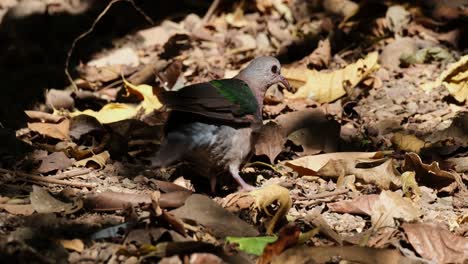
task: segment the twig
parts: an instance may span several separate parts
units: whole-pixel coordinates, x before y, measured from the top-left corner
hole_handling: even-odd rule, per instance
[[[48,177],[43,177],[35,175],[22,172],[14,171],[9,170],[0,168],[0,173],[8,173],[14,175],[20,176],[25,181],[37,183],[37,182],[44,183],[63,185],[64,185],[82,188],[81,187],[93,188],[96,187],[96,184],[71,181],[67,181],[58,179],[51,179]]]
[[[219,5],[221,1],[222,0],[214,0],[207,11],[202,20],[203,25],[204,24],[208,23],[212,16],[214,12],[215,12]]]
[[[251,167],[255,165],[263,166],[271,169],[279,174],[282,174],[275,166],[264,162],[258,161],[254,161],[256,162],[248,163],[244,166],[244,168],[247,167]]]
[[[51,176],[48,176],[49,179],[55,179],[59,180],[62,179],[69,178],[86,174],[91,172],[91,169],[85,168],[87,169],[79,169],[71,171],[64,172],[60,174]]]
[[[65,73],[69,81],[73,87],[75,91],[79,89],[78,88],[76,84],[73,80],[69,71],[69,65],[71,56],[74,50],[76,45],[79,41],[93,32],[97,24],[113,5],[118,2],[122,2],[125,1],[131,3],[134,8],[152,25],[154,24],[153,20],[147,15],[144,12],[141,8],[137,6],[133,0],[112,0],[98,16],[94,21],[89,29],[84,32],[74,39],[69,50],[68,50],[66,59],[65,64]]]
[[[328,192],[312,195],[306,196],[307,200],[312,200],[326,198],[332,196],[344,194],[349,192],[349,190],[347,189],[339,189],[332,192]]]

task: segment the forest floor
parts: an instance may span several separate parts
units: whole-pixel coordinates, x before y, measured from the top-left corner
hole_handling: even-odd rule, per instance
[[[31,88],[47,88],[43,97],[34,104],[15,106],[25,113],[27,122],[14,132],[2,127],[0,154],[0,256],[8,263],[186,263],[352,263],[468,263],[468,58],[466,46],[467,4],[462,1],[363,1],[359,3],[347,0],[304,1],[300,0],[215,1],[203,14],[180,14],[175,18],[159,17],[153,22],[144,9],[125,1],[114,1],[98,10],[87,34],[74,34],[75,41],[63,58],[68,58],[69,85]],[[163,90],[177,90],[189,84],[234,76],[254,58],[267,55],[276,56],[282,63],[282,73],[292,85],[292,91],[275,85],[267,91],[263,112],[264,126],[255,145],[254,155],[242,170],[242,177],[258,189],[241,193],[229,176],[221,177],[215,193],[210,192],[208,179],[193,176],[183,161],[168,168],[152,169],[149,161],[161,144],[167,112],[156,96]],[[95,27],[113,12],[114,4],[133,10],[147,24],[102,46],[93,46],[94,53],[82,54],[84,41],[96,38]],[[27,16],[33,5],[18,6],[29,1],[11,1],[0,5],[6,16]],[[54,10],[71,13],[85,11],[65,0],[46,6],[48,16],[54,17]],[[22,55],[29,56],[37,51],[29,42]],[[17,99],[24,96],[8,82]],[[41,73],[43,79],[56,77]]]

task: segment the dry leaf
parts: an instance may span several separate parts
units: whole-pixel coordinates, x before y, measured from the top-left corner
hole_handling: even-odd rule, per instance
[[[359,10],[359,5],[356,3],[352,1],[348,0],[325,0],[322,5],[325,10],[333,14],[340,15],[344,17],[343,21],[347,20],[356,14]]]
[[[38,122],[36,123],[28,123],[28,128],[44,136],[45,136],[61,140],[65,140],[69,138],[69,133],[70,121],[67,119],[65,119],[59,123],[55,124]]]
[[[378,229],[385,226],[396,226],[395,220],[400,219],[406,222],[416,221],[422,214],[420,208],[415,205],[410,199],[402,197],[397,193],[389,191],[382,191],[379,196],[379,200],[376,201],[372,209],[371,217],[372,225],[374,229]]]
[[[404,223],[402,227],[408,238],[408,240],[416,251],[419,254],[424,258],[435,263],[466,263],[468,260],[468,238],[454,235],[449,231],[440,227],[440,225],[417,223],[412,224],[408,223]]]
[[[287,214],[292,205],[292,201],[289,194],[289,190],[281,186],[274,184],[249,192],[251,193],[249,194],[255,198],[255,206],[263,212],[266,212],[269,216],[273,216],[267,228],[267,234],[273,234],[275,226],[279,220]],[[280,203],[274,216],[270,211],[269,213],[269,207],[275,203]]]
[[[105,165],[107,161],[110,157],[110,155],[108,151],[104,151],[99,154],[93,155],[92,157],[80,160],[75,162],[74,165],[78,167],[84,167],[90,165],[89,163],[91,162],[95,165],[97,165],[99,169],[102,169]]]
[[[403,171],[415,171],[416,175],[416,180],[420,185],[424,185],[430,187],[441,188],[446,186],[452,183],[455,179],[454,175],[446,171],[440,169],[438,163],[434,161],[430,164],[424,164],[421,159],[417,154],[413,153],[407,153],[405,156],[405,161],[403,167]]]
[[[311,156],[302,157],[297,159],[286,162],[286,165],[292,168],[297,171],[303,175],[316,175],[319,170],[331,160],[349,160],[353,161],[359,159],[376,159],[381,158],[381,153],[377,152],[339,152],[335,153],[330,153]]]
[[[81,115],[88,115],[93,117],[97,119],[100,123],[104,124],[111,123],[135,117],[137,114],[137,108],[135,105],[119,103],[109,103],[104,106],[98,111],[96,111],[89,109],[83,111],[79,111],[71,112],[69,116],[75,117]]]
[[[371,73],[376,70],[379,66],[377,62],[378,56],[378,52],[372,52],[366,56],[366,58],[358,60],[356,63],[349,65],[342,69],[330,72],[319,72],[314,70],[310,70],[305,67],[299,68],[284,68],[282,72],[285,77],[290,81],[293,86],[300,86],[296,93],[292,94],[293,95],[285,94],[290,98],[305,98],[315,100],[321,103],[331,102],[345,95],[347,89],[352,89],[361,81]]]
[[[81,253],[84,249],[84,243],[79,239],[73,239],[71,240],[59,240],[60,244],[66,249],[74,251]]]
[[[71,203],[65,203],[58,200],[51,196],[48,191],[38,186],[33,185],[33,190],[30,195],[31,204],[35,211],[39,213],[57,213],[70,214],[75,212],[82,208],[82,204],[80,203],[75,204]]]
[[[73,164],[73,161],[64,154],[66,153],[60,152],[53,152],[53,153],[49,155],[43,159],[40,166],[37,170],[37,172],[41,173],[45,173],[50,172],[56,170],[60,170],[65,169],[69,167]]]
[[[343,213],[358,214],[371,215],[373,206],[374,206],[375,202],[379,199],[379,195],[373,194],[369,195],[365,195],[359,196],[351,200],[340,201],[332,203],[328,203],[327,206],[330,211],[334,212]]]
[[[378,163],[382,161],[368,162],[362,162],[358,160],[336,160],[332,159],[317,172],[317,175],[325,177],[337,178],[341,176],[351,175],[355,175],[355,177],[363,182],[374,184],[381,189],[388,190],[392,186],[401,186],[399,175],[394,166],[392,158],[382,163]],[[378,166],[373,167],[374,163],[379,164]]]
[[[466,56],[461,57],[459,61],[452,64],[448,66],[446,70],[442,72],[435,82],[426,83],[422,85],[422,88],[427,91],[432,91],[432,89],[438,86],[442,85],[446,87],[451,95],[459,102],[465,102],[468,98],[468,55],[464,55]]]
[[[411,152],[419,153],[422,147],[423,148],[425,144],[425,142],[424,141],[420,139],[413,135],[405,134],[400,132],[396,132],[393,136],[391,140],[393,144],[395,144],[399,149],[404,151]]]
[[[32,215],[35,211],[32,205],[30,204],[0,204],[0,208],[11,214],[18,215],[22,215],[27,216]]]
[[[266,125],[262,126],[258,140],[255,143],[255,155],[259,156],[266,155],[269,159],[272,164],[275,159],[282,150],[283,146],[286,141],[286,137],[281,132],[281,128],[277,123],[273,122],[268,122]]]
[[[162,105],[158,98],[154,95],[152,86],[143,84],[137,86],[132,84],[124,79],[124,83],[127,90],[129,94],[135,94],[142,98],[142,101],[138,108],[138,110],[142,108],[143,109],[145,114],[148,114],[162,107]]]

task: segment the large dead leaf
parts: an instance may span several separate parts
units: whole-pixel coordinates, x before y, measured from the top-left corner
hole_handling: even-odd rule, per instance
[[[319,170],[331,160],[345,160],[368,159],[378,159],[382,157],[380,152],[338,152],[336,153],[331,153],[309,156],[303,157],[293,160],[286,162],[286,165],[294,169],[300,173],[304,175],[316,175]]]
[[[53,152],[53,153],[44,158],[40,166],[37,170],[37,172],[41,173],[45,173],[50,172],[56,170],[60,170],[65,169],[69,167],[73,164],[73,161],[64,154],[66,153],[60,152]]]
[[[402,256],[398,249],[380,249],[355,246],[341,246],[329,247],[331,246],[321,247],[302,246],[300,247],[295,247],[285,251],[279,256],[273,259],[271,263],[273,264],[294,263],[336,263],[338,259],[343,262],[348,263],[381,264],[410,263],[417,263],[419,262],[414,262],[409,258]]]
[[[2,209],[11,214],[17,215],[21,215],[28,216],[34,213],[35,211],[31,204],[0,204],[0,209]]]
[[[360,214],[371,215],[372,209],[376,201],[379,200],[379,195],[373,194],[369,195],[365,195],[359,196],[351,200],[345,200],[327,204],[328,208],[333,212],[345,213],[356,214]]]
[[[57,213],[70,214],[75,212],[82,208],[82,203],[65,203],[58,200],[53,197],[44,189],[38,186],[33,185],[33,190],[30,195],[31,204],[35,211],[39,213]]]
[[[45,136],[61,140],[65,140],[68,139],[69,135],[69,130],[70,122],[68,119],[64,119],[59,123],[55,124],[38,122],[34,123],[28,123],[28,128],[44,136]]]
[[[415,221],[420,217],[422,213],[419,207],[415,204],[408,198],[401,197],[401,195],[397,193],[389,191],[384,191],[379,195],[379,199],[373,205],[371,215],[371,221],[374,229],[379,229],[380,227],[391,226],[396,226],[395,220],[399,219],[408,222]]]
[[[418,223],[411,224],[406,222],[402,227],[406,234],[409,241],[418,254],[419,254],[424,258],[435,263],[466,263],[468,260],[468,238],[454,235],[449,231],[443,228],[438,225]]]
[[[380,67],[377,62],[378,56],[378,52],[374,52],[367,55],[366,58],[359,60],[353,64],[349,65],[342,69],[330,72],[319,72],[314,70],[310,70],[305,67],[299,68],[284,68],[282,71],[283,75],[290,81],[293,86],[299,86],[299,89],[293,94],[285,94],[289,98],[306,98],[315,100],[321,103],[331,102],[345,95],[347,90],[353,88],[361,81],[371,73]]]
[[[275,120],[270,122],[263,126],[255,146],[256,155],[267,155],[272,163],[282,150],[288,138],[295,144],[303,148],[302,155],[314,154],[323,151],[331,152],[336,150],[340,127],[336,121],[328,119],[325,112],[321,109],[306,109],[296,112],[292,112],[278,116]]]
[[[389,189],[391,185],[396,186],[400,186],[400,181],[391,159],[385,161],[381,159],[369,160],[380,156],[380,152],[372,152],[368,153],[364,152],[340,152],[338,153],[331,153],[304,157],[294,160],[286,162],[286,165],[292,168],[299,173],[303,175],[317,175],[325,177],[336,178],[348,175],[355,175],[356,178],[366,183],[376,184],[380,188],[385,190]]]
[[[430,91],[434,88],[441,85],[445,86],[449,92],[457,101],[462,102],[466,101],[468,98],[468,55],[464,55],[466,56],[461,57],[459,61],[449,65],[447,69],[441,73],[441,75],[437,78],[435,82],[431,82],[423,84],[422,88],[427,91]]]
[[[218,204],[208,197],[198,194],[193,194],[186,200],[185,205],[177,209],[170,211],[173,215],[183,220],[189,220],[194,221],[206,227],[211,229],[216,237],[236,236],[240,237],[245,236],[254,236],[258,235],[258,231],[254,228],[223,208]]]

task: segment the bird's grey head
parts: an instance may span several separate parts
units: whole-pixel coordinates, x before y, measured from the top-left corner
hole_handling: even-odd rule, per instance
[[[257,92],[264,94],[269,87],[274,84],[280,83],[289,89],[290,88],[289,84],[285,78],[281,74],[281,65],[279,61],[275,58],[270,56],[265,56],[263,57],[259,57],[251,61],[249,65],[238,74],[235,78],[237,78],[246,81],[251,88]]]

